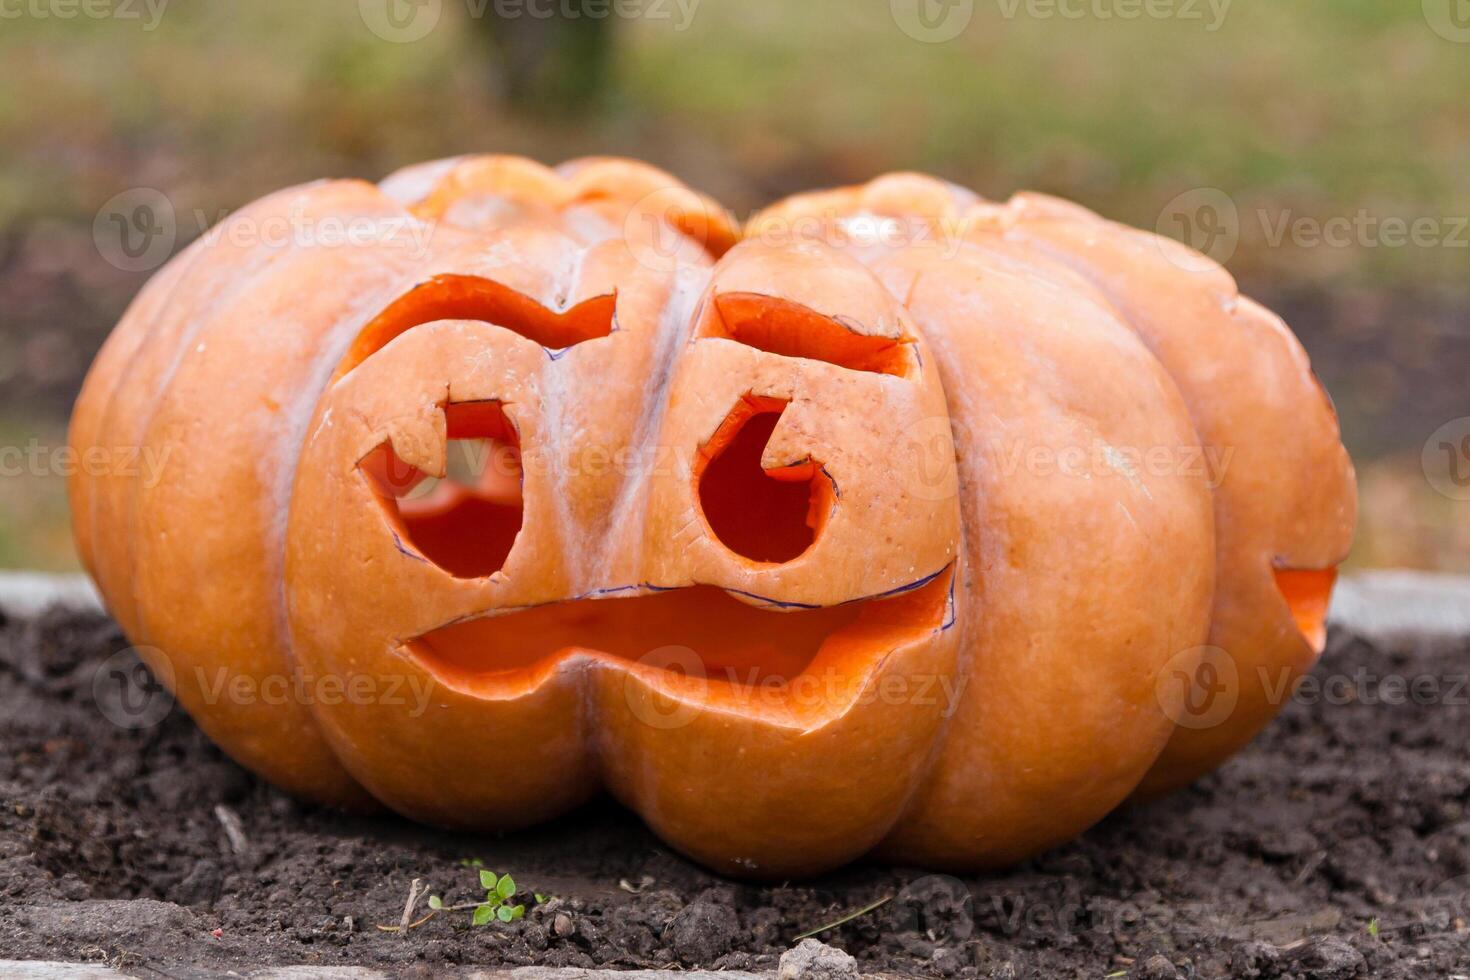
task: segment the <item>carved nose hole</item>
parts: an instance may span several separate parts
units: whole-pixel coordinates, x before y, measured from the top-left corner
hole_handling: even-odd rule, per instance
[[[794,559],[813,546],[835,504],[836,488],[818,461],[811,458],[790,461],[772,469],[762,469],[761,457],[788,403],[779,399],[747,395],[738,403],[699,453],[697,470],[698,493],[703,515],[712,533],[729,550],[755,563],[784,563]]]

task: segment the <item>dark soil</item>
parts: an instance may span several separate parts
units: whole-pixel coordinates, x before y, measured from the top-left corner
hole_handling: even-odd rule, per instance
[[[889,902],[822,936],[855,955],[864,971],[926,976],[1063,977],[1446,977],[1470,965],[1470,756],[1466,649],[1383,650],[1338,633],[1316,677],[1331,684],[1301,692],[1270,731],[1224,770],[1172,800],[1118,814],[1078,841],[1008,873],[955,879],[910,869],[857,867],[818,881],[760,887],[723,881],[671,853],[627,814],[605,803],[535,831],[495,838],[458,837],[386,818],[353,818],[296,803],[223,759],[177,709],[155,727],[131,731],[108,722],[93,692],[98,664],[128,644],[107,620],[57,614],[0,625],[0,958],[90,959],[167,970],[287,964],[385,964],[395,971],[453,963],[770,968],[798,934],[891,895]],[[476,873],[466,858],[514,876],[528,910],[523,921],[473,927],[468,912],[441,914],[401,938],[375,926],[398,923],[412,878],[421,878],[448,901],[477,899]],[[236,816],[246,845],[236,854],[224,828]]]

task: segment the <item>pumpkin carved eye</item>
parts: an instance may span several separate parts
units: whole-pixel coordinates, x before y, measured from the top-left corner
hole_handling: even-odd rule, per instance
[[[399,457],[389,442],[380,446],[359,463],[404,551],[424,558],[458,578],[484,578],[502,569],[523,523],[519,437],[499,402],[470,402],[445,404],[448,472],[444,479],[436,479]]]
[[[439,480],[399,458],[389,442],[379,446],[360,462],[403,551],[424,558],[458,578],[485,578],[502,569],[523,523],[519,437],[498,402],[465,402],[445,404],[448,475]],[[412,328],[441,320],[475,320],[503,327],[543,347],[554,361],[574,345],[612,333],[617,295],[613,293],[592,297],[560,313],[501,283],[474,275],[444,274],[431,277],[390,305],[363,329],[338,368],[339,379]]]
[[[701,511],[712,532],[725,547],[750,560],[762,563],[784,563],[795,559],[810,548],[831,512],[836,498],[836,487],[819,462],[809,457],[769,469],[761,467],[762,454],[788,403],[780,399],[746,394],[699,452],[695,467]]]

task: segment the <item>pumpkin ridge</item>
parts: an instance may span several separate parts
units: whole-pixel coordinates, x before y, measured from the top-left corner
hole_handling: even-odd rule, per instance
[[[151,418],[152,408],[146,408],[142,417],[135,420],[136,430],[131,438],[120,440],[115,430],[122,421],[116,417],[143,381],[136,376],[146,358],[157,357],[162,346],[156,329],[140,329],[138,342],[107,393],[101,421],[97,433],[98,445],[142,445],[139,438],[146,430],[147,419]],[[168,290],[168,296],[159,303],[160,316],[183,319],[188,311],[175,306],[173,299],[208,254],[206,243],[201,240],[191,244],[192,255],[185,253],[180,269]],[[109,507],[126,510],[126,505],[118,497],[135,488],[116,486],[107,475],[95,478],[99,485],[91,495],[91,520],[95,542],[100,511]],[[136,629],[138,619],[130,589],[121,601],[116,597],[111,600],[114,613],[127,625]],[[113,554],[113,561],[131,566],[131,545],[125,542],[121,549],[122,554]],[[104,570],[98,580],[105,581],[108,576]],[[157,320],[148,326],[156,328]]]
[[[1310,491],[1327,501],[1354,501],[1351,465],[1341,447],[1336,418],[1298,341],[1278,318],[1243,295],[1230,273],[1207,258],[1187,252],[1172,241],[1122,226],[1071,205],[1062,211],[1020,195],[1003,207],[1009,234],[1073,267],[1106,295],[1122,319],[1157,355],[1183,393],[1202,446],[1215,450],[1255,454],[1219,473],[1212,488],[1219,536],[1217,555],[1221,600],[1217,603],[1209,642],[1240,666],[1241,699],[1229,723],[1203,729],[1181,728],[1139,792],[1146,799],[1178,787],[1213,767],[1249,740],[1276,710],[1258,679],[1260,672],[1279,665],[1294,673],[1307,669],[1320,652],[1319,637],[1298,627],[1313,624],[1309,610],[1296,608],[1281,588],[1277,570],[1326,571],[1344,559],[1351,536],[1351,518],[1297,524],[1291,515],[1324,510],[1313,501],[1281,493],[1264,500],[1235,478],[1243,469],[1279,471],[1288,491],[1303,483],[1283,461],[1320,463],[1330,477],[1312,482],[1329,489]],[[1278,414],[1226,414],[1219,404],[1232,388],[1212,375],[1197,377],[1191,371],[1202,359],[1233,371],[1257,363],[1256,376],[1277,377],[1279,390],[1268,394],[1296,403]],[[1206,323],[1188,335],[1176,325],[1177,317],[1158,314],[1159,275],[1142,282],[1152,267],[1165,276],[1174,309],[1195,302]],[[1272,605],[1272,617],[1297,635],[1271,639],[1260,636],[1254,620],[1240,616],[1243,609]],[[1084,255],[1068,247],[1081,227],[1099,242]],[[1290,451],[1271,447],[1272,442],[1295,447]]]
[[[181,255],[179,264],[162,269],[159,276],[151,279],[125,312],[122,320],[109,337],[83,384],[68,436],[71,446],[106,445],[112,409],[119,388],[124,385],[150,335],[144,312],[154,307],[167,307],[178,291],[188,269],[197,258]],[[79,553],[90,574],[100,579],[95,543],[97,536],[97,513],[100,496],[97,480],[79,471],[70,482],[70,494]],[[88,411],[94,403],[100,403],[95,411]]]
[[[153,337],[156,363],[166,351],[169,364],[154,367],[167,372],[146,412],[139,413],[140,445],[160,445],[179,424],[194,424],[181,399],[198,387],[194,376],[211,365],[231,365],[217,354],[242,337],[254,341],[252,326],[234,321],[235,307],[267,287],[293,275],[295,252],[259,240],[245,246],[256,260],[236,277],[222,277],[218,268],[231,254],[209,252],[212,243],[231,242],[228,224],[200,243],[204,258],[180,280],[185,291],[177,316],[188,318],[175,333]],[[246,543],[246,555],[232,554],[231,575],[241,576],[263,589],[251,616],[225,624],[206,640],[197,635],[213,610],[207,608],[198,624],[192,615],[159,620],[160,602],[149,593],[158,586],[157,576],[178,557],[198,558],[169,550],[185,546],[148,535],[139,535],[128,559],[141,612],[136,634],[163,647],[180,663],[181,699],[190,708],[206,694],[194,689],[207,670],[264,669],[272,674],[294,670],[294,660],[270,604],[270,545],[265,538]],[[292,788],[330,802],[359,801],[363,798],[317,736],[310,713],[294,705],[282,709],[288,729],[296,733],[299,771],[312,774]],[[245,223],[266,222],[287,207],[333,207],[341,197],[370,200],[376,192],[362,182],[320,182],[270,196],[236,214],[233,220]],[[160,515],[158,500],[187,501],[200,481],[209,479],[190,459],[184,459],[155,488],[139,484],[129,508],[135,528],[173,519],[170,508]],[[235,757],[267,770],[274,778],[287,779],[291,772],[257,736],[232,734],[221,726],[244,726],[250,713],[261,709],[257,703],[207,715],[201,720]],[[235,395],[256,411],[250,392],[270,400],[262,383],[275,383],[251,371],[252,361],[241,361],[230,382],[240,387]],[[258,513],[266,531],[273,522],[285,523],[282,511],[270,509],[267,493],[250,513]],[[195,343],[212,344],[217,353],[211,358]],[[235,659],[262,667],[239,668]],[[213,493],[229,492],[227,488],[214,483]],[[190,289],[203,291],[203,299],[188,294]]]

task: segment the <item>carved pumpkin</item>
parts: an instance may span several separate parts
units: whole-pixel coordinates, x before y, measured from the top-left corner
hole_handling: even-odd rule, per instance
[[[333,181],[280,192],[246,208],[170,263],[144,289],[98,358],[73,415],[72,446],[144,446],[166,461],[159,480],[80,473],[71,488],[78,547],[116,617],[206,732],[243,764],[291,791],[326,803],[386,806],[435,825],[504,830],[546,820],[606,788],[679,849],[724,872],[767,877],[823,871],[868,852],[953,869],[1004,864],[1073,836],[1136,792],[1161,792],[1208,769],[1250,737],[1271,713],[1272,670],[1301,671],[1315,658],[1332,571],[1349,544],[1355,493],[1332,413],[1292,336],[1216,268],[1181,270],[1169,246],[1058,201],[1026,196],[998,206],[928,178],[897,175],[860,188],[794,198],[755,218],[744,237],[710,202],[640,163],[592,159],[550,170],[517,158],[473,157],[411,167],[379,185]],[[1183,727],[1170,678],[1194,679],[1207,645],[1222,648],[1238,673],[1234,710],[1210,728]],[[854,231],[891,224],[931,234],[866,241]],[[251,233],[288,220],[290,242]],[[473,449],[480,463],[458,474],[454,458]]]

